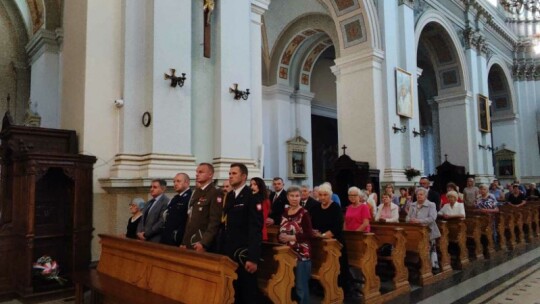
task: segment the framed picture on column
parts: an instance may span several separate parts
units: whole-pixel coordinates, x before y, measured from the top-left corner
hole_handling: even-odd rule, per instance
[[[478,94],[478,111],[479,131],[487,133],[491,132],[490,114],[489,101],[488,97],[484,96],[485,95]]]
[[[396,104],[397,114],[404,117],[413,118],[413,86],[412,75],[404,70],[396,67]]]

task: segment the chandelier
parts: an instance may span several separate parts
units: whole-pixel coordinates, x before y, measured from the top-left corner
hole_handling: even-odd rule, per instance
[[[526,11],[531,13],[534,19],[539,20],[540,18],[540,0],[500,0],[499,2],[502,7],[508,12],[516,15],[520,15]]]

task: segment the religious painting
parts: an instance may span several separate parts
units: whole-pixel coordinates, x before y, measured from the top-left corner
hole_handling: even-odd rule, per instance
[[[413,117],[413,82],[412,75],[404,70],[396,67],[396,104],[397,114],[400,116],[411,118]]]
[[[495,173],[498,178],[505,178],[514,179],[515,175],[515,152],[511,150],[505,148],[505,146],[503,143],[503,148],[494,153],[495,163],[496,164]]]
[[[304,73],[302,73],[301,79],[301,83],[304,85],[309,85],[309,75]]]
[[[367,37],[365,31],[365,25],[362,13],[340,22],[342,34],[344,38],[345,48],[353,46],[358,44],[367,40]]]
[[[461,85],[460,84],[458,73],[456,69],[452,68],[453,69],[445,70],[441,71],[440,74],[441,84],[441,88],[448,88],[453,87]]]
[[[307,146],[308,142],[304,138],[297,134],[297,136],[292,138],[287,141],[288,157],[288,179],[307,179],[307,169],[306,165],[307,151]]]
[[[288,77],[288,69],[284,67],[280,67],[279,73],[279,77],[282,79],[287,79]]]
[[[359,0],[331,0],[332,4],[337,16],[341,16],[346,14],[360,7],[358,1]]]
[[[511,160],[501,160],[499,161],[498,172],[498,177],[512,177],[514,176],[514,172],[513,161]]]
[[[490,112],[489,105],[489,100],[486,96],[479,94],[478,97],[478,112],[479,128],[481,132],[483,132],[487,133],[491,132]]]

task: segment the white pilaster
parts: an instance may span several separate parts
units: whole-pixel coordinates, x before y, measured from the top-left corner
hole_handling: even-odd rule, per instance
[[[306,148],[306,168],[307,180],[296,180],[295,183],[299,185],[306,184],[313,188],[313,166],[312,149],[311,114],[311,102],[314,98],[314,94],[310,92],[302,91],[298,91],[294,93],[295,102],[296,126],[296,130],[298,130],[298,134],[308,141]],[[292,135],[296,137],[296,134]]]
[[[61,104],[60,97],[60,85],[59,52],[59,38],[56,32],[44,29],[38,31],[27,44],[26,49],[30,59],[31,69],[31,76],[30,99],[35,107],[36,112],[41,116],[41,126],[49,128],[60,128],[60,108]]]

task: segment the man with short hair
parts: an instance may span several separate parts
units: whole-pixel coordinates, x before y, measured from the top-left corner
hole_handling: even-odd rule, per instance
[[[164,219],[164,227],[162,232],[161,241],[162,244],[177,246],[181,245],[187,221],[187,211],[192,192],[190,188],[190,179],[188,175],[184,173],[177,173],[173,181],[174,185],[174,189],[177,193],[170,201],[167,206],[167,208],[163,215]]]
[[[208,251],[214,245],[215,237],[218,231],[221,221],[222,207],[222,197],[220,193],[213,184],[214,166],[208,163],[200,163],[196,170],[196,188],[189,203],[188,210],[188,221],[182,243],[182,247],[193,249],[199,252]]]
[[[247,167],[241,163],[234,163],[230,165],[229,176],[229,180],[233,190],[228,193],[224,210],[224,222],[225,228],[223,246],[223,253],[228,256],[239,264],[237,271],[238,275],[238,279],[234,281],[235,295],[235,303],[259,303],[258,294],[258,283],[256,273],[261,254],[262,230],[263,223],[262,202],[257,201],[249,186],[246,186],[248,171]]]
[[[228,179],[226,179],[225,181],[224,179],[221,189],[222,190],[224,195],[226,196],[228,192],[229,193],[232,189],[232,188]]]
[[[301,197],[300,205],[304,208],[309,212],[311,208],[320,203],[310,196],[311,192],[308,186],[306,185],[302,185],[300,189],[300,199]]]
[[[166,181],[162,179],[155,179],[151,181],[150,194],[153,198],[147,203],[137,230],[137,239],[159,243],[161,238],[161,234],[164,222],[163,215],[164,211],[166,210],[169,199],[164,193],[166,189]]]
[[[271,210],[270,214],[266,221],[266,225],[271,225],[275,224],[277,225],[281,222],[281,218],[286,206],[288,203],[286,192],[282,189],[284,189],[284,183],[282,177],[274,177],[272,184],[275,191],[270,194]]]
[[[427,195],[427,199],[435,204],[437,212],[440,208],[440,194],[434,190],[430,188],[430,182],[428,178],[423,176],[420,180],[420,184],[425,190],[426,188]]]
[[[526,204],[526,199],[525,195],[521,192],[518,184],[514,184],[512,187],[512,192],[510,192],[506,200],[507,200],[508,205],[515,207],[520,207]]]

